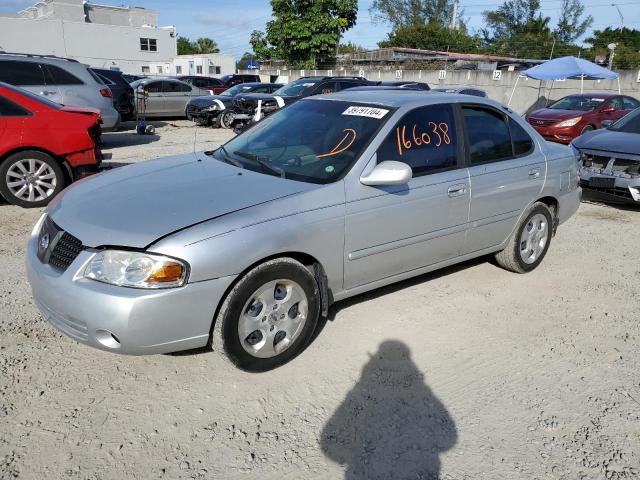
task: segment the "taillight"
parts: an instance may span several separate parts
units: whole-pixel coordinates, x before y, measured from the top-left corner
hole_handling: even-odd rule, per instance
[[[112,98],[113,95],[112,94],[111,90],[108,88],[102,88],[104,89],[100,89],[100,93],[103,97]]]

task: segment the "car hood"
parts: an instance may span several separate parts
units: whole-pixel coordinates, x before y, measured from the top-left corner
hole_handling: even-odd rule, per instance
[[[314,184],[292,181],[232,166],[200,153],[166,158],[123,167],[84,179],[70,186],[50,204],[48,211],[53,221],[60,227],[80,239],[84,245],[89,247],[108,246],[122,246],[136,248],[144,248],[167,235],[199,223],[234,212],[318,187]]]
[[[198,107],[204,107],[212,105],[217,101],[221,101],[225,106],[233,101],[233,97],[229,96],[221,95],[208,95],[206,96],[201,96],[192,98],[188,103],[192,105]]]
[[[586,133],[574,140],[573,145],[579,149],[592,150],[614,153],[620,153],[634,156],[635,155],[640,156],[640,134],[614,131],[615,130],[601,129]]]
[[[543,108],[544,109],[539,109],[527,114],[527,117],[532,118],[550,120],[555,120],[559,121],[584,115],[591,112],[580,111],[576,110],[566,110]]]

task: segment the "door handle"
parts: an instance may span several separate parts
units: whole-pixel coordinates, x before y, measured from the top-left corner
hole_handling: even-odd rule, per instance
[[[540,175],[540,169],[538,168],[534,168],[530,170],[529,169],[528,176],[531,178],[538,178]]]
[[[462,184],[459,184],[455,185],[449,186],[447,192],[449,197],[455,197],[463,195],[466,193],[466,185]]]

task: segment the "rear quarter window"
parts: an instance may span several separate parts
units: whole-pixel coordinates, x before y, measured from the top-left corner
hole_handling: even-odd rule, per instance
[[[51,80],[47,81],[47,84],[60,85],[81,85],[85,83],[74,75],[61,68],[54,65],[47,65],[44,67],[48,70]],[[102,84],[102,79],[98,81]]]
[[[0,95],[0,117],[17,117],[30,116],[32,113],[28,110],[8,99]]]

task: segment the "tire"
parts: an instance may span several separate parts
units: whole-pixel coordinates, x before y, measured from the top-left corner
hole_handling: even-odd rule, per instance
[[[52,156],[40,151],[22,151],[9,156],[0,165],[0,193],[9,203],[27,208],[33,208],[46,206],[65,186],[65,179],[62,167]]]
[[[226,109],[221,112],[218,116],[220,127],[227,129],[231,129],[232,128],[233,116],[233,110],[229,109]]]
[[[581,132],[581,135],[586,133],[587,132],[594,130],[595,130],[595,127],[591,125],[588,125],[584,127]]]
[[[552,239],[553,225],[553,219],[549,207],[541,202],[537,202],[530,207],[523,217],[509,241],[505,249],[499,252],[495,256],[497,263],[507,270],[517,273],[526,273],[532,271],[541,263],[547,252]],[[538,233],[533,230],[536,229]]]
[[[320,295],[315,276],[303,265],[292,258],[278,258],[264,263],[251,270],[239,280],[225,298],[214,321],[210,342],[214,350],[222,353],[224,357],[240,369],[251,372],[262,372],[274,369],[290,361],[298,355],[307,347],[313,336],[320,314]]]

